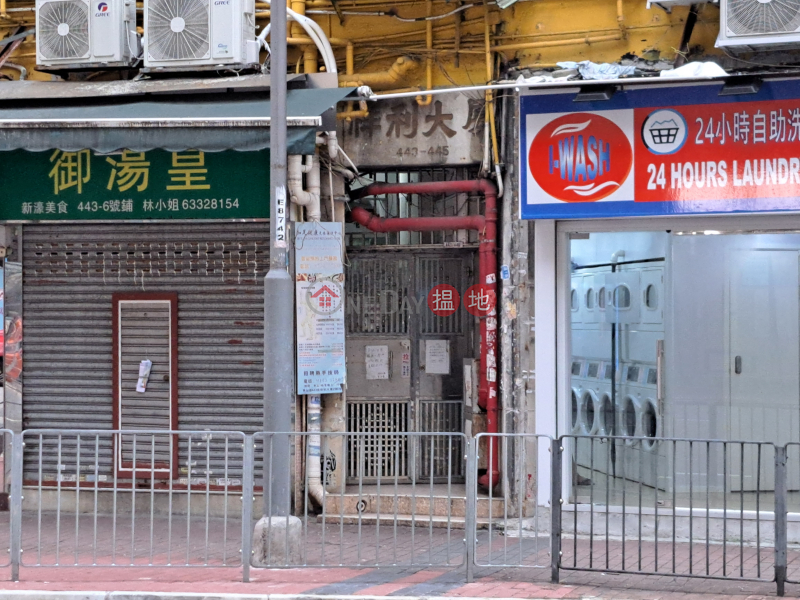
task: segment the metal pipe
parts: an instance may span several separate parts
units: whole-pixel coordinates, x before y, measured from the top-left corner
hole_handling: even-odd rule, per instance
[[[429,91],[433,86],[433,22],[430,20],[426,20],[426,48],[427,52],[426,63],[426,87]],[[432,95],[427,95],[423,100],[423,96],[417,96],[416,101],[419,106],[427,106],[431,104],[433,100]],[[432,0],[427,0],[426,5],[426,11],[427,17],[432,17]]]
[[[486,92],[485,122],[490,131],[491,136],[492,156],[495,165],[500,163],[494,114],[494,107],[493,92],[489,88]],[[484,0],[484,30],[485,52],[487,84],[491,83],[493,79],[493,59],[490,34],[491,34],[491,26],[489,16],[489,8],[487,0]],[[485,164],[486,171],[491,171],[491,165]]]
[[[374,183],[350,193],[352,199],[385,194],[435,194],[480,193],[485,196],[484,216],[393,218],[380,218],[365,209],[358,207],[352,209],[351,214],[354,221],[372,231],[381,232],[420,231],[436,231],[446,229],[473,229],[479,232],[480,245],[479,254],[479,283],[487,288],[489,293],[497,300],[497,186],[488,179],[414,183]],[[497,362],[497,315],[496,306],[491,313],[481,318],[480,330],[481,346],[478,405],[487,412],[487,434],[498,434],[498,388],[496,368]],[[489,454],[491,458],[489,469],[479,480],[480,485],[492,489],[500,480],[497,435],[489,435]]]
[[[5,62],[2,68],[8,68],[17,70],[20,74],[19,77],[19,81],[24,81],[27,77],[27,73],[28,73],[27,69],[23,66],[18,64],[9,62]]]
[[[539,48],[556,47],[569,45],[588,44],[609,41],[618,41],[623,39],[623,35],[620,31],[619,33],[596,36],[587,36],[580,38],[572,38],[560,40],[556,40],[532,42],[526,42],[511,44],[504,44],[491,47],[493,51],[498,51],[528,49]]]
[[[400,56],[395,62],[386,72],[374,72],[339,75],[339,86],[345,87],[366,85],[373,89],[393,87],[418,67],[418,63],[414,60],[407,57]]]
[[[398,39],[419,36],[422,32],[421,28],[413,30],[379,36],[365,37],[358,40],[360,44],[372,42],[383,42],[390,39]],[[455,29],[455,23],[446,23],[441,25],[437,25],[432,28],[435,34],[443,33],[448,30]],[[465,20],[461,24],[462,28],[480,23],[484,20],[481,18]]]
[[[319,221],[321,217],[320,198],[320,164],[318,155],[314,154],[307,157],[307,164],[303,166],[303,157],[299,155],[289,155],[288,160],[288,177],[287,177],[289,197],[294,204],[306,207],[308,221]],[[307,189],[303,189],[303,173],[307,173]]]

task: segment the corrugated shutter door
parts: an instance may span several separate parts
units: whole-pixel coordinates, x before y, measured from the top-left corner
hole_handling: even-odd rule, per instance
[[[112,293],[117,292],[176,292],[178,296],[178,400],[179,405],[178,428],[182,430],[233,430],[251,432],[261,429],[263,416],[263,277],[268,267],[269,222],[245,223],[30,225],[23,228],[23,299],[24,349],[23,428],[112,428]],[[110,449],[102,469],[110,473]],[[32,463],[25,468],[31,476]]]

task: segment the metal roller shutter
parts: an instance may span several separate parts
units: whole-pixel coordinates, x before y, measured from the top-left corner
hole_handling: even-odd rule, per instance
[[[268,267],[269,222],[243,223],[32,225],[23,228],[23,289],[24,355],[23,428],[112,428],[112,292],[176,292],[178,296],[178,428],[182,430],[231,430],[251,432],[261,429],[263,414],[263,277]],[[37,443],[27,444],[26,475],[33,475]],[[56,472],[54,441],[43,451],[50,473]],[[110,445],[102,442],[102,472],[110,472]],[[87,457],[94,454],[94,441],[86,441]],[[69,460],[62,456],[62,472],[70,473]],[[181,464],[185,465],[186,444],[181,443]],[[74,455],[74,448],[63,453]]]

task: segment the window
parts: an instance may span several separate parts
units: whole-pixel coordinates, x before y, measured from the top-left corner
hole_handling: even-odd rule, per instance
[[[571,309],[573,312],[577,312],[579,308],[579,302],[577,290],[572,289],[570,299],[571,305]]]
[[[632,398],[628,397],[625,402],[623,414],[624,434],[626,436],[632,437],[636,435],[636,427],[637,413],[635,404]]]
[[[609,394],[604,394],[601,402],[602,410],[602,427],[605,434],[610,435],[616,434],[615,419],[615,411]]]
[[[655,285],[651,284],[646,287],[644,295],[645,306],[651,310],[656,310],[658,307],[658,291]]]
[[[614,308],[621,309],[626,309],[631,307],[631,296],[630,289],[624,285],[620,285],[614,288],[612,301]]]
[[[585,298],[586,308],[593,311],[595,305],[594,290],[590,287],[585,294]]]
[[[582,401],[582,416],[587,432],[593,433],[595,429],[595,411],[594,400],[591,394],[588,391],[583,394]]]
[[[657,435],[657,416],[656,409],[652,401],[649,400],[645,402],[642,414],[642,425],[643,435],[648,438],[655,438]]]
[[[577,393],[573,390],[571,394],[571,422],[573,430],[577,428],[579,424],[579,413],[578,400]]]

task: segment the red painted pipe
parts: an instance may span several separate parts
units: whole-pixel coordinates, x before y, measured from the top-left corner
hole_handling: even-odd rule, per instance
[[[393,218],[380,218],[363,208],[357,207],[350,212],[354,221],[374,232],[427,231],[470,229],[479,231],[479,283],[485,284],[497,300],[497,261],[496,257],[497,223],[497,189],[494,183],[486,179],[473,180],[412,183],[375,183],[350,193],[353,199],[386,194],[431,194],[482,193],[485,198],[485,216]],[[498,326],[496,307],[492,314],[481,318],[480,325],[481,346],[478,405],[487,412],[487,434],[498,434],[497,334]],[[498,436],[489,436],[489,471],[479,479],[479,483],[485,488],[494,487],[499,481]]]

